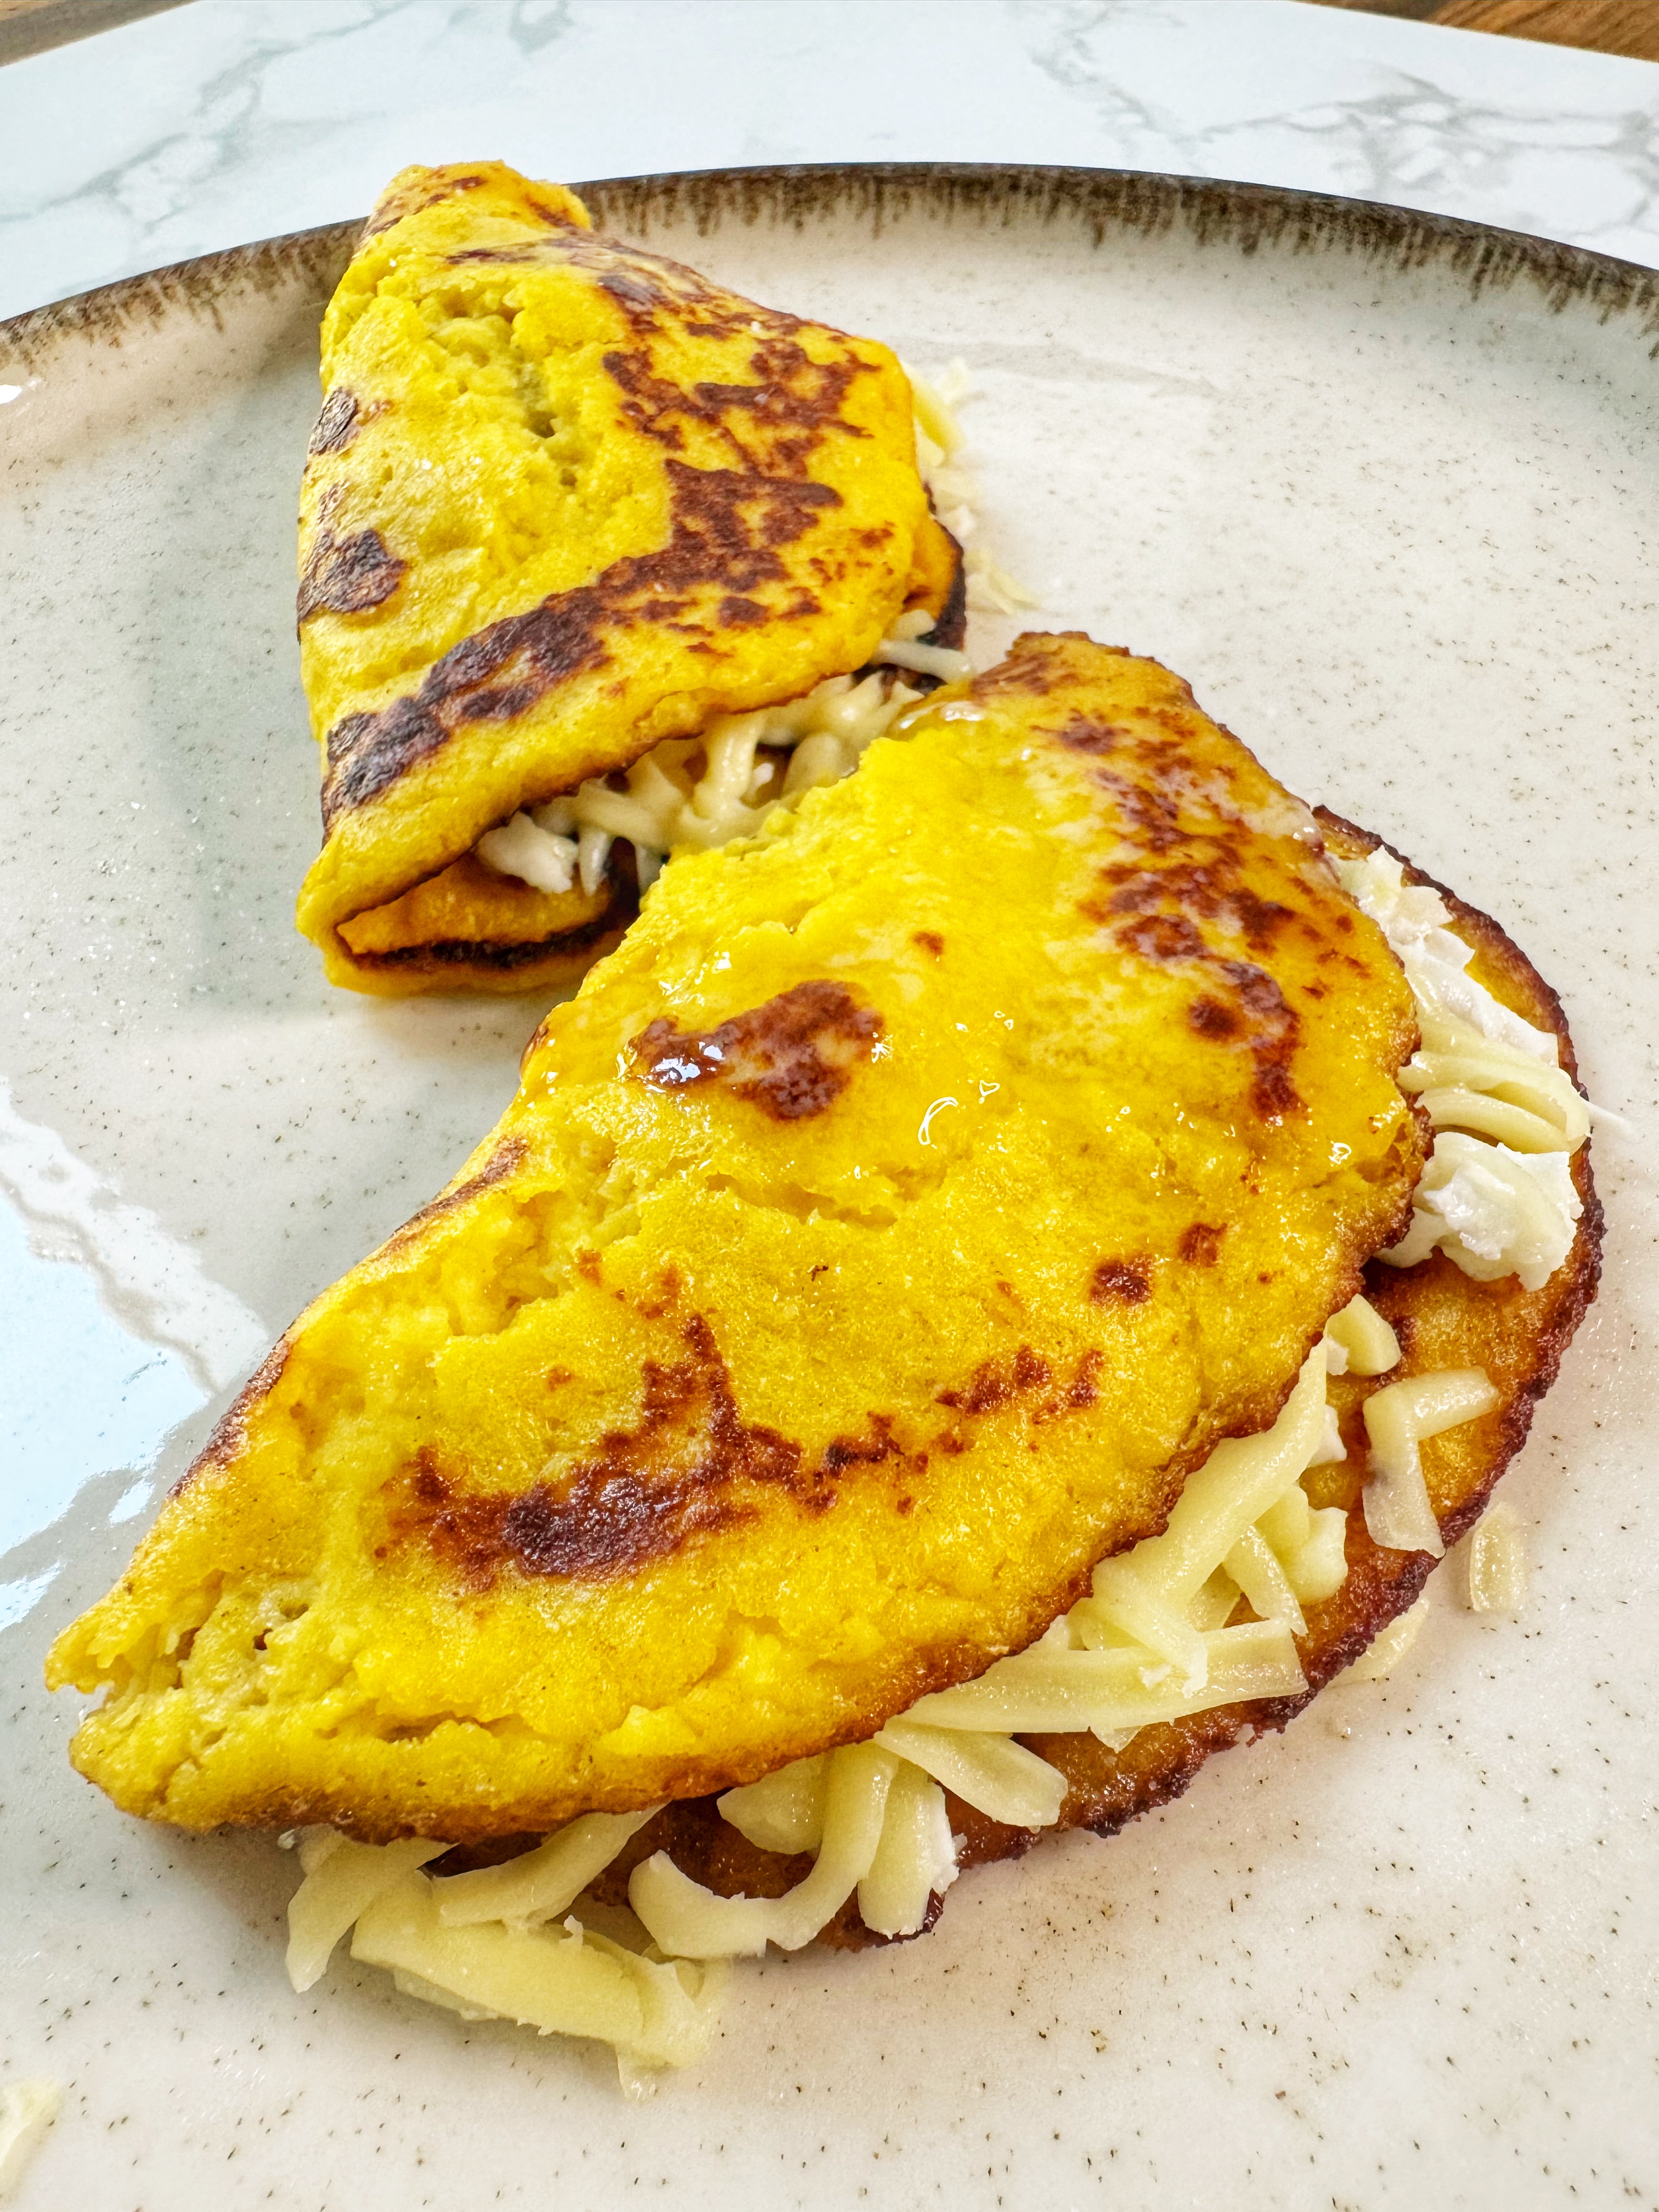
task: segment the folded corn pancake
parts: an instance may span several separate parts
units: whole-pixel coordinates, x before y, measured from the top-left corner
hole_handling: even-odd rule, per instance
[[[583,1815],[553,1834],[444,1850],[430,1841],[353,1846],[325,1826],[299,1837],[303,1879],[290,1901],[289,1976],[308,1989],[348,1929],[355,1958],[390,1969],[400,1990],[427,2002],[611,2043],[625,2090],[641,2093],[656,2069],[695,2062],[714,2033],[724,1960],[775,1943],[857,1945],[922,1933],[966,1866],[1024,1850],[1045,1826],[1087,1824],[1103,1832],[1182,1789],[1209,1751],[1286,1719],[1394,1613],[1361,1672],[1387,1672],[1420,1622],[1423,1603],[1407,1605],[1447,1544],[1477,1516],[1595,1289],[1601,1221],[1584,1146],[1589,1123],[1559,1002],[1500,931],[1349,825],[1320,817],[1339,877],[1401,957],[1422,1021],[1423,1045],[1401,1074],[1436,1130],[1436,1154],[1415,1194],[1408,1236],[1367,1267],[1368,1291],[1331,1320],[1271,1431],[1219,1446],[1188,1480],[1164,1531],[1097,1566],[1090,1592],[1036,1644],[886,1723],[871,1742],[796,1761],[749,1786],[647,1814]],[[1469,1603],[1515,1610],[1523,1577],[1513,1520],[1481,1521],[1467,1560]],[[591,1923],[626,1902],[662,1954],[611,1940]]]
[[[1023,638],[1003,666],[913,711],[903,732],[753,840],[676,863],[623,945],[532,1040],[515,1103],[447,1191],[301,1317],[241,1395],[112,1591],[54,1646],[52,1680],[111,1693],[76,1737],[76,1763],[127,1809],[184,1824],[330,1822],[359,1838],[476,1840],[705,1794],[849,1742],[1036,1639],[1089,1590],[1096,1565],[1163,1528],[1188,1474],[1227,1439],[1267,1430],[1369,1258],[1407,1231],[1424,1154],[1419,1119],[1395,1078],[1419,1040],[1417,1004],[1387,939],[1336,883],[1312,819],[1164,668],[1073,636]]]
[[[853,679],[875,657],[921,673],[954,673],[963,605],[957,548],[933,515],[919,472],[911,387],[886,348],[754,304],[660,257],[597,236],[574,195],[489,162],[403,171],[381,200],[325,316],[321,340],[324,393],[301,490],[299,612],[303,678],[323,757],[324,846],[301,890],[298,917],[336,981],[376,993],[544,988],[579,974],[633,914],[641,850],[723,841],[759,801],[834,775],[914,694],[885,674]],[[604,781],[640,762],[625,789]]]

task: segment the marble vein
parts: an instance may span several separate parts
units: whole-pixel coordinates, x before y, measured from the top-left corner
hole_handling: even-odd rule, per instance
[[[1274,0],[192,0],[194,3],[0,69],[0,313],[9,313],[173,259],[360,212],[387,175],[407,161],[495,153],[546,174],[577,176],[748,162],[916,159],[1076,162],[1227,176],[1401,203],[1542,234],[1659,266],[1659,66]]]

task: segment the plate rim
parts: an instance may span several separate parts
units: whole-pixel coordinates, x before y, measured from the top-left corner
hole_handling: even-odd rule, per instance
[[[1618,315],[1638,314],[1650,358],[1659,359],[1659,270],[1538,235],[1394,204],[1273,185],[1132,168],[1018,163],[846,162],[740,165],[634,173],[576,182],[569,187],[594,205],[601,222],[619,228],[690,215],[699,235],[708,235],[728,213],[751,227],[766,212],[803,228],[807,217],[854,197],[874,218],[878,235],[887,216],[932,201],[945,215],[1052,222],[1067,211],[1092,222],[1097,247],[1110,232],[1172,233],[1183,225],[1198,245],[1231,244],[1248,259],[1263,247],[1289,246],[1292,255],[1343,249],[1406,272],[1437,263],[1465,277],[1474,295],[1530,281],[1553,313],[1588,305],[1604,325]],[[32,372],[75,338],[118,349],[127,335],[155,331],[177,309],[218,322],[220,301],[249,290],[270,298],[307,273],[331,289],[367,216],[283,233],[170,263],[0,319],[0,359]]]
[[[1152,172],[1105,172],[1027,167],[1021,165],[848,163],[798,167],[763,165],[747,168],[653,173],[602,180],[577,187],[602,206],[659,205],[665,220],[675,210],[694,222],[699,199],[688,187],[705,187],[710,204],[728,224],[739,224],[744,191],[751,186],[763,192],[774,188],[775,179],[829,174],[842,181],[850,177],[876,191],[901,183],[911,191],[915,212],[926,212],[917,179],[926,179],[925,191],[942,206],[949,203],[947,191],[932,181],[943,173],[953,191],[965,177],[977,193],[982,179],[1006,179],[1011,171],[1020,179],[1034,178],[1043,185],[1065,177],[1083,178],[1091,196],[1103,175],[1133,179],[1135,191],[1120,202],[1103,194],[1102,206],[1138,204],[1144,191],[1150,206],[1168,209],[1168,236],[1179,250],[1199,244],[1201,234],[1183,227],[1183,219],[1194,224],[1219,201],[1237,214],[1228,216],[1228,228],[1212,233],[1212,243],[1227,256],[1255,250],[1245,242],[1252,234],[1243,218],[1254,206],[1275,217],[1256,235],[1256,243],[1269,252],[1283,252],[1288,259],[1347,249],[1358,267],[1368,265],[1359,251],[1362,240],[1376,240],[1372,258],[1381,276],[1408,275],[1413,267],[1438,265],[1451,276],[1465,264],[1431,242],[1442,235],[1485,249],[1493,240],[1526,249],[1517,259],[1471,264],[1476,294],[1487,288],[1499,297],[1508,283],[1521,289],[1530,277],[1538,278],[1541,291],[1540,266],[1552,270],[1560,260],[1573,265],[1589,264],[1591,275],[1613,273],[1621,287],[1601,312],[1601,321],[1628,310],[1634,301],[1644,301],[1650,333],[1659,324],[1659,274],[1587,252],[1458,219],[1428,216],[1389,205],[1296,191],[1287,188],[1226,184],[1224,180],[1184,179]],[[75,349],[83,343],[93,354],[125,341],[136,355],[152,336],[166,340],[167,328],[179,330],[178,317],[186,315],[195,326],[218,324],[221,307],[228,317],[252,307],[256,293],[288,304],[283,312],[297,314],[305,302],[304,283],[313,280],[323,299],[332,280],[328,272],[337,259],[343,260],[360,227],[356,221],[331,223],[254,241],[122,279],[0,324],[0,362],[5,359],[5,343],[18,324],[40,325],[41,359],[69,360],[72,373],[78,366]],[[179,2201],[198,2202],[197,2192],[211,2189],[207,2146],[213,2140],[247,2143],[238,2128],[228,2128],[222,2139],[210,2138],[198,2129],[193,2142],[153,2157],[149,2175],[170,2183]],[[361,2064],[364,2052],[373,2047],[365,2038],[356,2005],[336,2004],[326,2045],[319,2040],[316,2048],[337,2064]],[[1011,209],[1016,228],[1041,227],[1039,198],[1000,201],[994,189],[978,200],[988,228],[994,223],[999,204]],[[720,2185],[715,2167],[699,2145],[687,2160],[681,2180],[689,2197]],[[1310,203],[1338,211],[1339,222],[1310,236],[1305,248],[1297,249],[1289,222],[1305,213]],[[844,2187],[834,2165],[817,2165],[811,2178],[798,2185],[815,2202],[833,2201]],[[376,2184],[367,2163],[359,2160],[348,2142],[332,2185],[359,2186],[366,2196]],[[1466,2155],[1480,2151],[1474,2121],[1466,2117],[1456,2123],[1444,2122],[1440,2131],[1442,2142]],[[576,2176],[566,2154],[579,2142],[595,2142],[596,2154],[611,2152],[611,2136],[596,2140],[589,2132],[591,2123],[582,2119],[560,2150],[558,2162],[564,2166],[567,2191]],[[1595,287],[1575,282],[1559,303],[1575,315],[1595,311],[1602,296]],[[744,2088],[738,2103],[737,2085],[732,2101],[750,2128],[766,2130],[766,2100]],[[392,2156],[404,2160],[405,2180],[415,2179],[406,2159],[414,2135],[403,2125],[397,2126],[386,2147]],[[521,2108],[528,2109],[532,2099],[515,2090],[503,2126],[507,2141],[514,2140],[521,2125]],[[504,2085],[511,2077],[513,2053],[503,2045],[497,2045],[489,2073],[493,2082]],[[1151,2203],[1156,2194],[1150,2183],[1133,2171],[1126,2179],[1127,2203]],[[565,2085],[556,2081],[537,2090],[544,2116],[572,2108],[551,2101]],[[1132,2093],[1133,2078],[1123,2066],[1121,2043],[1109,2075],[1099,2078],[1116,2081],[1125,2100]],[[82,2173],[81,2123],[76,2122],[74,2163],[64,2158],[68,2145],[59,2144],[58,2153],[72,2178]],[[217,1893],[198,1869],[194,1875],[169,1877],[169,1885],[187,1881],[195,1884],[209,1905]],[[73,2087],[87,2085],[93,2071],[91,2064],[77,2057],[65,2071]],[[1504,2024],[1508,2007],[1499,1997],[1484,2020],[1474,2024],[1487,2032]],[[1282,2184],[1292,2168],[1276,2156],[1265,2169],[1268,2188]],[[1034,1956],[1052,1946],[1057,1938],[1037,1924],[1027,1946]],[[617,2101],[613,2136],[633,2136],[629,2107]],[[1013,2154],[1024,2141],[1024,2127],[1004,2134],[999,2119],[999,2155],[1006,2146]],[[1551,1492],[1564,1513],[1570,1503],[1563,1471],[1551,1475]],[[1069,221],[1066,208],[1085,209],[1093,199],[1073,199],[1062,191],[1054,207],[1058,221]],[[941,1978],[939,1966],[930,1963],[933,2004],[947,1996],[951,1984]],[[818,203],[828,216],[849,204],[850,198],[823,191]],[[839,2095],[859,2079],[854,2067],[848,2063],[832,2084]],[[898,2166],[900,2192],[918,2177],[913,2155]],[[695,2121],[711,2110],[703,2084],[692,2077],[699,2095],[699,2104],[689,2108]],[[925,2130],[918,2127],[926,2108],[914,2107],[902,2117],[911,2137]],[[1571,2136],[1563,2136],[1561,2148],[1581,2150],[1588,2136],[1575,2124]],[[619,2152],[611,2185],[619,2193],[626,2187],[628,2172]],[[1127,221],[1121,227],[1109,222],[1107,237],[1096,242],[1109,246],[1111,234],[1136,235]],[[879,2009],[880,1991],[872,1978],[865,2001],[874,2013]],[[227,1935],[222,1946],[228,1954],[242,1948],[240,1935]],[[1231,2184],[1239,2190],[1255,2188],[1233,2166]],[[40,2172],[28,2180],[45,2186],[51,2178],[45,2158]],[[737,2169],[739,2176],[758,2174],[757,2160]],[[502,2166],[489,2179],[509,2179],[513,2168]],[[782,210],[787,195],[780,189],[773,204]],[[1476,2170],[1474,2179],[1497,2170],[1495,2165]],[[1149,2128],[1152,2150],[1160,2149],[1156,2134]],[[279,2002],[286,1997],[279,1981],[275,1994]],[[255,2136],[252,2142],[257,2160],[264,2157]],[[1146,234],[1150,244],[1156,235],[1149,222]],[[1024,2186],[1030,2186],[1030,2168],[1025,2167]],[[1146,188],[1155,185],[1164,188],[1161,198]],[[1579,1349],[1577,1358],[1585,1359],[1588,1344]],[[202,2045],[193,2033],[192,2045],[198,2052]],[[1629,287],[1632,277],[1641,281],[1637,290]],[[1633,2100],[1626,2111],[1632,2115],[1638,2107]],[[200,1415],[191,1417],[198,1426],[206,1426]],[[1088,250],[1079,234],[1079,252]],[[72,2103],[65,2119],[76,2118]],[[233,368],[225,373],[240,376],[243,372]],[[1343,2171],[1338,2166],[1330,2177],[1336,2179]],[[1428,240],[1419,258],[1416,246]],[[642,2148],[636,2155],[642,2162],[647,2154]],[[1374,2008],[1372,2018],[1386,2017]],[[958,216],[964,231],[969,223]],[[757,2033],[757,2045],[765,2039]],[[1282,210],[1283,225],[1276,219]]]

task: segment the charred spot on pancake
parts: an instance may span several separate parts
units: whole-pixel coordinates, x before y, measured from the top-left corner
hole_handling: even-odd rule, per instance
[[[825,1448],[819,1464],[823,1475],[831,1478],[852,1467],[879,1465],[890,1458],[901,1455],[901,1449],[891,1434],[895,1423],[891,1416],[872,1414],[869,1417],[872,1436],[863,1439],[844,1436],[835,1437]]]
[[[1014,640],[1003,662],[975,678],[974,696],[986,700],[1000,696],[1044,696],[1068,681],[1067,646],[1082,642],[1098,651],[1128,659],[1127,648],[1099,645],[1081,631],[1024,633]]]
[[[919,641],[954,650],[961,650],[965,638],[967,605],[967,573],[960,545],[947,530],[945,533],[955,555],[951,584],[945,602],[932,629]]]
[[[712,305],[714,295],[705,289],[703,335],[723,337],[757,321],[772,326],[753,347],[748,363],[754,382],[698,381],[688,386],[658,371],[650,323],[635,330],[642,342],[637,350],[612,350],[603,356],[603,367],[624,394],[623,414],[644,434],[677,453],[684,446],[684,424],[693,422],[716,433],[738,464],[804,477],[809,455],[827,434],[860,438],[867,434],[842,417],[848,388],[869,367],[854,356],[830,362],[817,362],[792,333],[801,326],[792,319]],[[634,282],[634,271],[617,270],[603,279],[606,290],[621,297],[618,276]],[[702,282],[671,264],[682,289]],[[589,243],[582,240],[573,246],[571,258],[580,259]],[[753,426],[762,435],[744,434]],[[796,434],[779,437],[780,428]]]
[[[343,386],[336,386],[325,396],[307,446],[307,453],[313,456],[343,452],[356,436],[359,422],[359,404],[356,395]]]
[[[845,1089],[854,1066],[866,1060],[884,1026],[878,1011],[860,1006],[844,986],[823,981],[805,981],[704,1033],[682,1033],[661,1016],[629,1043],[637,1078],[657,1089],[670,1091],[717,1082],[780,1121],[805,1119],[825,1110]]]
[[[1237,1036],[1241,1026],[1238,1016],[1234,1011],[1213,998],[1201,997],[1189,1006],[1187,1017],[1188,1024],[1197,1034],[1211,1038],[1227,1039]]]
[[[1066,723],[1057,727],[1042,730],[1041,734],[1051,736],[1069,750],[1102,757],[1115,750],[1121,740],[1134,736],[1133,729],[1120,724],[1110,723],[1074,709]]]
[[[344,811],[373,799],[466,725],[506,720],[526,711],[560,682],[609,664],[611,635],[639,624],[670,624],[690,614],[700,592],[719,586],[726,596],[745,598],[759,586],[787,582],[779,550],[810,532],[821,513],[841,504],[840,495],[829,485],[723,469],[700,469],[671,459],[665,466],[670,489],[671,531],[667,544],[647,555],[627,556],[605,569],[593,584],[550,596],[529,611],[490,623],[451,648],[427,672],[416,690],[379,710],[346,715],[329,732],[322,805],[325,832]]]
[[[375,713],[361,712],[345,717],[329,732],[322,804],[325,831],[343,809],[365,804],[442,744],[453,729],[470,720],[501,719],[502,678],[517,690],[522,707],[563,678],[604,661],[597,635],[598,591],[590,587],[545,601],[527,614],[504,619],[459,642],[429,668],[417,691]]]
[[[656,1298],[635,1300],[636,1309],[645,1319],[659,1320],[678,1304],[683,1286],[678,1268],[671,1261],[664,1267],[659,1280]]]
[[[1065,1403],[1066,1410],[1084,1410],[1094,1404],[1098,1397],[1097,1378],[1103,1362],[1103,1354],[1098,1347],[1090,1347],[1080,1357],[1073,1378],[1066,1393]]]
[[[945,1389],[936,1394],[936,1402],[966,1414],[976,1416],[1003,1409],[1019,1397],[1045,1387],[1053,1375],[1049,1362],[1027,1345],[1020,1345],[1011,1364],[982,1363],[966,1388]]]
[[[1152,914],[1122,925],[1115,932],[1119,943],[1145,957],[1164,963],[1184,962],[1206,969],[1230,988],[1235,1005],[1230,1006],[1206,994],[1188,1008],[1188,1024],[1198,1033],[1216,1041],[1233,1039],[1249,1050],[1254,1067],[1249,1095],[1252,1108],[1262,1120],[1273,1123],[1304,1109],[1288,1070],[1301,1036],[1301,1022],[1273,976],[1254,963],[1224,957],[1209,946],[1197,926],[1184,915]]]
[[[1146,1302],[1151,1294],[1150,1266],[1145,1260],[1108,1259],[1102,1259],[1092,1272],[1090,1291],[1091,1302],[1097,1304],[1119,1303],[1133,1304]]]
[[[522,204],[529,211],[552,228],[562,231],[580,230],[564,210],[550,204],[532,190],[523,193]]]
[[[398,588],[407,570],[407,562],[390,551],[378,530],[369,528],[339,539],[325,524],[317,532],[305,562],[296,599],[296,620],[302,623],[320,611],[343,614],[366,612],[384,603]]]
[[[1207,948],[1198,927],[1184,915],[1155,915],[1121,927],[1116,933],[1119,943],[1145,958],[1159,962],[1201,961],[1206,957]]]
[[[1120,946],[1152,962],[1192,965],[1207,986],[1189,1006],[1187,1019],[1194,1034],[1248,1050],[1253,1066],[1249,1096],[1253,1112],[1271,1124],[1304,1109],[1290,1071],[1301,1036],[1300,1021],[1273,978],[1249,955],[1271,953],[1280,932],[1292,923],[1316,942],[1322,934],[1308,914],[1254,887],[1245,872],[1255,833],[1218,801],[1212,772],[1194,768],[1191,748],[1190,690],[1181,684],[1176,704],[1146,707],[1108,724],[1077,711],[1044,734],[1100,762],[1090,781],[1110,797],[1136,848],[1133,858],[1115,860],[1100,872],[1101,890],[1081,902],[1081,912],[1113,932]]]
[[[597,1451],[578,1461],[560,1482],[544,1480],[518,1492],[474,1489],[428,1446],[419,1450],[388,1504],[388,1530],[393,1543],[420,1542],[471,1588],[487,1589],[508,1568],[527,1577],[605,1580],[678,1551],[698,1537],[736,1526],[755,1514],[754,1491],[785,1489],[810,1513],[835,1504],[835,1477],[902,1456],[890,1417],[872,1414],[869,1437],[836,1437],[810,1467],[800,1444],[769,1426],[743,1421],[726,1365],[706,1318],[697,1314],[680,1331],[687,1357],[671,1364],[647,1359],[641,1367],[641,1411],[633,1427],[605,1433]]]
[[[1261,1065],[1252,1084],[1251,1101],[1261,1119],[1275,1121],[1297,1110],[1302,1103],[1282,1063],[1273,1059]]]
[[[1293,918],[1293,910],[1279,902],[1261,899],[1243,885],[1231,895],[1232,909],[1251,949],[1260,951],[1271,950],[1278,929],[1285,921]]]
[[[800,1487],[803,1447],[769,1427],[744,1424],[738,1413],[727,1369],[707,1320],[694,1315],[681,1332],[688,1356],[671,1364],[647,1359],[641,1368],[641,1413],[633,1427],[605,1433],[596,1453],[577,1462],[558,1485],[545,1480],[518,1492],[476,1490],[444,1469],[430,1447],[419,1451],[388,1516],[394,1540],[418,1540],[470,1585],[486,1589],[509,1566],[526,1577],[602,1580],[675,1553],[698,1537],[749,1518],[754,1508],[732,1491],[756,1486]]]
[[[1221,1243],[1225,1232],[1225,1224],[1216,1225],[1198,1222],[1193,1224],[1183,1232],[1177,1248],[1177,1255],[1180,1260],[1189,1264],[1208,1267],[1216,1265],[1218,1260]]]
[[[500,1518],[497,1544],[526,1576],[595,1578],[635,1568],[647,1559],[677,1552],[697,1534],[728,1528],[747,1515],[728,1500],[708,1498],[695,1480],[651,1486],[624,1467],[609,1474],[585,1471],[562,1498],[543,1485],[511,1501]]]
[[[1300,1023],[1273,977],[1251,963],[1222,963],[1222,972],[1236,988],[1240,1003],[1255,1024],[1248,1040],[1256,1070],[1251,1090],[1251,1103],[1261,1117],[1272,1122],[1302,1109],[1303,1103],[1289,1077],[1289,1066],[1300,1036]]]

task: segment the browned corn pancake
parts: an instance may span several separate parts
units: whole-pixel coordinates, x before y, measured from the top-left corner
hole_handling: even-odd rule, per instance
[[[1401,1368],[1381,1376],[1331,1378],[1348,1460],[1313,1469],[1304,1480],[1312,1505],[1346,1508],[1348,1577],[1328,1601],[1307,1607],[1308,1632],[1297,1644],[1310,1687],[1302,1697],[1231,1705],[1143,1729],[1117,1754],[1088,1732],[1020,1738],[1069,1778],[1070,1790],[1058,1825],[1111,1836],[1132,1819],[1180,1796],[1209,1756],[1264,1729],[1279,1730],[1419,1595],[1436,1563],[1428,1554],[1380,1549],[1370,1538],[1359,1500],[1369,1456],[1361,1408],[1370,1393],[1401,1376],[1449,1366],[1483,1365],[1503,1396],[1497,1410],[1424,1443],[1424,1469],[1443,1536],[1449,1548],[1475,1524],[1504,1471],[1527,1438],[1535,1406],[1555,1381],[1562,1353],[1597,1292],[1602,1223],[1586,1145],[1574,1157],[1571,1174],[1584,1210],[1568,1259],[1540,1291],[1528,1292],[1514,1277],[1477,1283],[1440,1254],[1407,1271],[1373,1260],[1365,1269],[1364,1295],[1393,1325],[1403,1350]],[[704,1799],[669,1806],[635,1837],[594,1888],[602,1901],[624,1905],[632,1867],[662,1848],[693,1878],[722,1894],[781,1895],[811,1872],[811,1858],[770,1854],[750,1844]],[[1508,1007],[1559,1038],[1562,1066],[1577,1080],[1577,1061],[1560,1000],[1500,927],[1397,854],[1412,884],[1431,884],[1447,902],[1456,933],[1476,948],[1471,973]],[[1002,1826],[947,1791],[948,1811],[963,1869],[1024,1854],[1047,1832]],[[1328,847],[1343,859],[1364,856],[1383,842],[1320,808]],[[817,1939],[838,1948],[884,1942],[865,1928],[854,1895]]]
[[[301,487],[299,618],[303,679],[323,759],[324,845],[300,895],[299,925],[321,947],[332,981],[374,994],[546,989],[574,982],[633,919],[636,885],[625,870],[590,891],[547,892],[469,856],[491,826],[629,763],[664,738],[696,736],[714,715],[777,705],[863,665],[902,612],[926,609],[943,644],[960,635],[960,552],[932,511],[919,473],[909,382],[886,347],[752,302],[655,253],[598,235],[574,195],[490,161],[401,171],[372,216],[323,320],[323,398]]]

